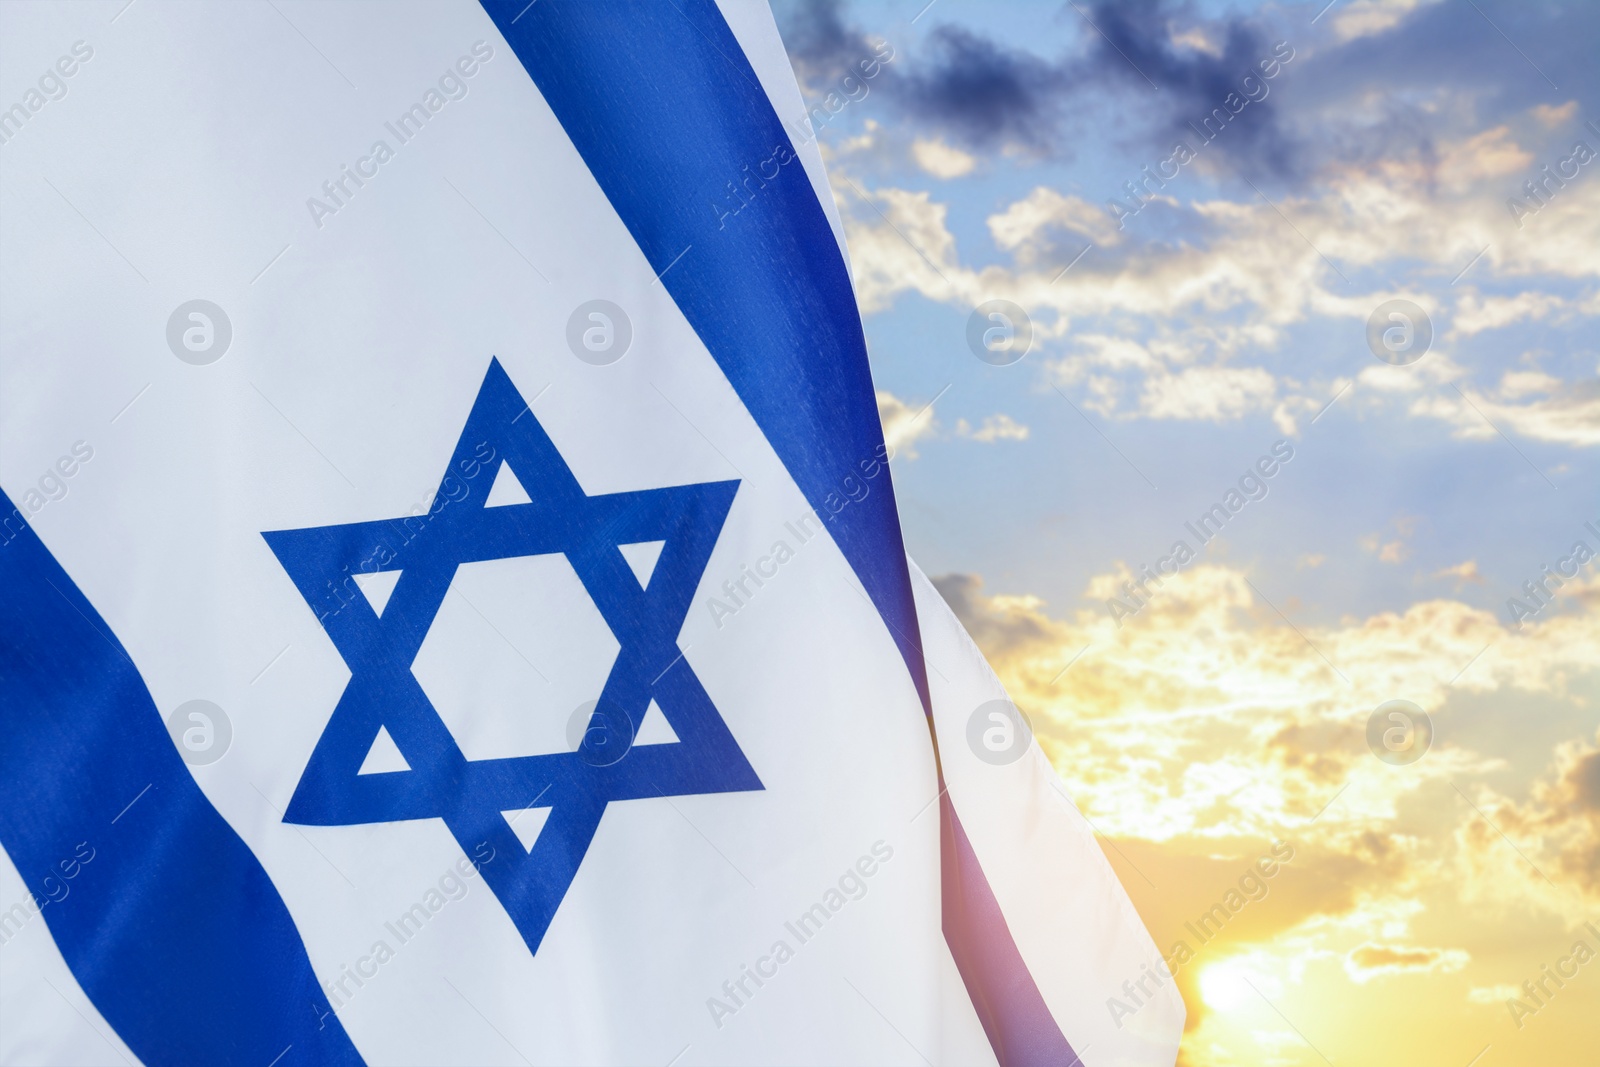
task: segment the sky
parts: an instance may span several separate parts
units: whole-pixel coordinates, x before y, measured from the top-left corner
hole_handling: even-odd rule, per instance
[[[984,649],[1101,841],[1177,977],[1189,1010],[1182,1065],[1591,1065],[1600,993],[1600,255],[1600,5],[1461,0],[1318,0],[1310,4],[941,0],[775,0],[774,9],[811,113],[784,120],[820,143],[845,227],[908,546]]]

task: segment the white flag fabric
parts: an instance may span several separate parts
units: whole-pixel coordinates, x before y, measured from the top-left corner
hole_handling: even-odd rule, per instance
[[[794,79],[766,5],[736,0],[206,4],[6,4],[0,11],[0,503],[0,1062],[193,1064],[984,1063],[1103,1067],[1173,1063],[1184,1010],[1158,951],[1014,706],[936,590],[906,558],[837,214]]]

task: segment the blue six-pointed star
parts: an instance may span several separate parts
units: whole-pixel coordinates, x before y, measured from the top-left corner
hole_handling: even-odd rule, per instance
[[[763,789],[759,780],[676,641],[739,484],[730,481],[588,496],[500,364],[493,359],[429,512],[422,515],[262,534],[343,658],[352,676],[307,764],[285,815],[285,822],[326,826],[441,818],[467,855],[481,855],[484,841],[495,850],[481,872],[531,950],[536,953],[609,805],[613,801]],[[620,646],[580,745],[571,752],[468,761],[410,669],[461,563],[550,554],[565,554]],[[410,769],[359,774],[381,728],[386,728]],[[488,490],[503,461],[525,489],[531,502],[485,507]],[[400,574],[380,614],[359,591],[350,575],[392,571]],[[652,699],[679,740],[675,743],[631,746]],[[665,542],[643,588],[618,546],[651,541]],[[523,848],[505,815],[532,807],[550,809],[530,852]],[[539,708],[534,692],[524,705],[492,709],[502,715],[565,714],[569,709]]]

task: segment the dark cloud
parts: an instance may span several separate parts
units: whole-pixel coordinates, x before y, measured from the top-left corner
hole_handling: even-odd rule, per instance
[[[1560,752],[1554,785],[1542,791],[1541,798],[1547,806],[1550,820],[1587,820],[1595,823],[1600,832],[1600,736],[1595,746],[1567,745]]]
[[[1590,896],[1600,901],[1600,734],[1593,743],[1567,742],[1557,746],[1553,774],[1535,784],[1530,801],[1525,804],[1505,800],[1494,809],[1495,822],[1509,834],[1543,838],[1546,848],[1555,852],[1557,877],[1573,882]],[[1487,856],[1499,847],[1494,834],[1481,823],[1469,822],[1466,829],[1470,845]]]
[[[1600,66],[1594,62],[1600,35],[1600,5],[1589,3],[1552,4],[1494,3],[1485,0],[1477,7],[1443,3],[1421,6],[1390,30],[1323,49],[1297,82],[1312,103],[1346,100],[1378,90],[1387,95],[1399,111],[1407,98],[1436,107],[1440,98],[1471,104],[1479,124],[1491,124],[1502,117],[1541,104],[1560,104],[1571,98],[1591,106],[1600,94]]]
[[[1221,52],[1174,45],[1169,31],[1175,16],[1188,13],[1175,4],[1151,0],[1136,2],[1101,0],[1090,11],[1092,46],[1084,64],[1095,78],[1145,92],[1163,133],[1197,148],[1202,135],[1215,138],[1207,152],[1226,159],[1236,167],[1286,178],[1297,170],[1300,147],[1280,122],[1280,105],[1274,91],[1291,71],[1296,52],[1291,42],[1279,43],[1265,28],[1239,17],[1218,23],[1195,23]],[[1269,62],[1276,78],[1263,78],[1260,63]],[[1212,117],[1210,132],[1204,123]]]
[[[774,5],[785,47],[799,79],[808,92],[822,91],[838,81],[849,67],[864,54],[870,54],[870,47],[864,47],[864,36],[847,25],[841,13],[842,0],[801,0],[801,2]]]
[[[1176,139],[1197,146],[1196,128],[1230,100],[1251,99],[1203,149],[1204,165],[1270,187],[1300,186],[1331,167],[1405,158],[1431,165],[1443,154],[1435,146],[1521,115],[1534,105],[1600,101],[1600,66],[1592,59],[1600,31],[1600,4],[1522,4],[1484,0],[1476,7],[1447,3],[1421,5],[1386,30],[1336,44],[1337,10],[1318,26],[1284,19],[1278,8],[1214,18],[1192,0],[1094,0],[1040,14],[1079,23],[1080,48],[1070,54],[1044,57],[1000,36],[946,23],[917,38],[892,39],[897,55],[878,83],[894,109],[917,122],[918,132],[937,133],[973,151],[1011,150],[1041,158],[1067,159],[1087,134],[1130,142],[1151,153],[1152,164],[1168,156]],[[845,0],[777,0],[785,38],[803,81],[823,90],[871,47]],[[1295,55],[1275,79],[1246,83],[1282,42]],[[1180,31],[1194,31],[1208,43],[1204,48],[1173,40]],[[921,26],[954,15],[935,7]],[[1011,26],[1013,39],[1028,28]]]
[[[984,595],[982,579],[978,575],[956,573],[931,578],[932,583],[974,640],[988,657],[997,657],[1047,641],[1052,637],[1039,617],[1030,613],[999,611],[988,596]]]
[[[1307,723],[1291,723],[1283,727],[1268,740],[1268,749],[1276,754],[1287,769],[1304,771],[1316,782],[1325,784],[1334,783],[1346,777],[1350,766],[1364,751],[1360,730],[1350,724],[1324,721],[1314,721]]]
[[[1447,954],[1442,950],[1434,948],[1366,943],[1348,953],[1349,962],[1359,971],[1382,970],[1431,970],[1447,958]]]
[[[1132,109],[1162,150],[1170,150],[1174,134],[1196,139],[1190,127],[1224,105],[1231,92],[1244,98],[1243,82],[1271,52],[1271,36],[1241,18],[1206,25],[1206,32],[1222,42],[1221,55],[1172,45],[1168,26],[1180,6],[1167,0],[1099,1],[1086,13],[1095,26],[1083,25],[1086,49],[1079,55],[1048,59],[956,25],[939,25],[911,52],[902,49],[884,81],[898,109],[928,128],[974,150],[1020,149],[1035,156],[1068,156],[1077,123],[1085,119],[1090,105],[1116,123]],[[865,35],[847,20],[841,0],[795,0],[780,7],[784,39],[803,82],[813,89],[836,80],[867,49]],[[1281,126],[1270,91],[1233,119],[1212,154],[1275,174],[1288,173],[1296,148]]]
[[[1574,802],[1590,812],[1600,812],[1600,752],[1590,752],[1576,760],[1567,773],[1567,780]]]
[[[1296,124],[1318,130],[1312,163],[1366,166],[1380,159],[1418,161],[1431,168],[1439,158],[1438,142],[1459,139],[1502,123],[1527,128],[1526,112],[1537,105],[1559,105],[1576,98],[1581,107],[1600,98],[1600,66],[1594,63],[1595,42],[1600,40],[1600,4],[1496,4],[1486,0],[1477,7],[1441,3],[1419,7],[1390,29],[1335,45],[1321,42],[1311,60],[1293,74],[1291,97]]]
[[[1009,49],[959,27],[941,26],[930,35],[926,53],[898,72],[893,84],[895,99],[906,111],[970,147],[985,149],[1016,145],[1047,152],[1058,147],[1061,113],[1072,77],[1070,71],[1025,52]]]
[[[969,631],[983,609],[978,602],[982,594],[982,580],[978,575],[953,573],[930,578],[932,583],[957,617]]]

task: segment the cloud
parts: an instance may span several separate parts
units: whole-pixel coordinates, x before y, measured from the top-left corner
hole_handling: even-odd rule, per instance
[[[859,192],[849,184],[835,184],[835,194],[844,214],[858,303],[865,316],[889,307],[898,293],[912,288],[940,301],[961,302],[959,292],[972,288],[973,279],[961,276],[959,289],[947,271],[956,271],[955,241],[945,224],[949,206],[933,201],[930,193],[888,188]],[[871,202],[866,211],[869,221],[849,209],[858,206],[863,193]],[[843,170],[835,169],[835,178],[843,177]]]
[[[1422,361],[1410,366],[1399,366],[1375,363],[1363,369],[1356,375],[1355,384],[1365,392],[1385,394],[1420,394],[1440,385],[1447,385],[1464,377],[1469,373],[1446,354],[1430,352]]]
[[[1394,28],[1409,14],[1418,7],[1421,0],[1355,0],[1355,2],[1342,7],[1330,21],[1340,43],[1386,32]]]
[[[785,7],[779,21],[786,50],[802,86],[811,94],[825,92],[840,80],[852,64],[872,51],[863,34],[844,22],[841,0],[806,0],[801,3]]]
[[[1198,1034],[1222,1021],[1201,996],[1219,964],[1299,987],[1311,966],[1365,986],[1381,979],[1457,973],[1471,964],[1472,942],[1459,948],[1418,944],[1411,923],[1436,908],[1460,908],[1453,896],[1498,892],[1520,918],[1543,882],[1464,803],[1457,806],[1483,833],[1438,833],[1438,802],[1506,767],[1499,757],[1472,752],[1441,732],[1428,756],[1400,772],[1378,765],[1365,745],[1365,727],[1373,708],[1401,692],[1437,717],[1459,693],[1493,694],[1496,703],[1512,706],[1534,694],[1573,694],[1600,663],[1600,597],[1577,611],[1509,631],[1491,613],[1448,598],[1419,601],[1402,610],[1316,624],[1298,617],[1288,622],[1254,592],[1244,570],[1198,563],[1158,588],[1146,609],[1119,629],[1097,604],[1060,617],[1038,596],[988,593],[975,574],[945,574],[934,583],[982,648],[1012,696],[1031,715],[1036,737],[1086,816],[1108,840],[1107,854],[1163,951],[1183,939],[1200,953],[1178,976]],[[1482,795],[1476,802],[1558,882],[1568,916],[1586,878],[1600,878],[1600,744],[1564,746],[1544,782],[1521,803]],[[1207,911],[1275,838],[1291,841],[1295,851],[1260,902],[1248,904],[1218,937],[1200,945],[1184,925]],[[1086,589],[1091,598],[1119,595],[1127,569],[1096,575]],[[1511,919],[1463,927],[1507,929]]]
[[[919,440],[936,434],[938,427],[932,403],[913,407],[885,390],[877,390],[876,397],[879,415],[890,456],[902,456],[908,460],[915,459],[919,456],[914,446]]]
[[[1012,267],[963,265],[945,221],[949,208],[926,192],[885,187],[866,192],[892,225],[869,208],[863,214],[856,191],[839,182],[862,299],[872,309],[882,309],[899,293],[914,290],[933,300],[970,305],[996,289],[1029,309],[1064,315],[1126,313],[1155,318],[1183,319],[1225,344],[1272,346],[1284,328],[1313,314],[1362,322],[1383,299],[1404,295],[1435,316],[1438,302],[1424,290],[1353,292],[1328,266],[1337,261],[1345,272],[1389,264],[1402,256],[1449,277],[1482,252],[1477,269],[1513,278],[1530,275],[1600,278],[1600,263],[1591,250],[1600,244],[1600,180],[1573,186],[1518,231],[1504,213],[1505,182],[1483,176],[1456,191],[1442,190],[1428,166],[1386,160],[1370,167],[1345,169],[1304,195],[1269,205],[1258,200],[1195,200],[1178,206],[1205,239],[1177,244],[1143,243],[1099,248],[1072,269],[1070,283],[1055,284],[1067,263],[1021,254],[1045,241],[1050,227],[1066,227],[1096,238],[1086,201],[1038,190],[989,218],[997,247],[1017,255]],[[1226,335],[1214,323],[1221,312],[1245,311],[1245,321]],[[1393,243],[1396,233],[1406,236],[1403,251]]]
[[[1170,151],[1173,135],[1193,141],[1191,126],[1225,105],[1231,95],[1258,100],[1212,153],[1216,164],[1286,176],[1293,171],[1298,148],[1277,116],[1269,85],[1260,80],[1259,62],[1274,59],[1272,40],[1263,25],[1242,16],[1196,23],[1180,33],[1171,32],[1174,18],[1190,18],[1187,6],[1169,2],[1120,3],[1101,0],[1068,17],[1078,26],[1081,50],[1051,59],[1002,43],[962,26],[945,24],[928,33],[915,60],[895,69],[886,84],[898,108],[917,123],[968,150],[1060,159],[1070,155],[1087,108],[1102,106],[1125,118],[1132,112],[1153,150]],[[804,68],[819,66],[817,55],[849,55],[845,44],[854,35],[840,21],[836,4],[815,3],[793,31]]]
[[[1039,598],[1023,595],[987,596],[975,575],[945,575],[935,583],[985,652],[1011,693],[1034,716],[1036,731],[1081,805],[1106,833],[1162,841],[1187,835],[1206,837],[1272,836],[1300,826],[1327,803],[1340,769],[1372,761],[1362,738],[1370,711],[1400,692],[1432,712],[1458,692],[1561,693],[1600,661],[1600,603],[1509,630],[1491,612],[1449,599],[1424,600],[1405,609],[1330,624],[1288,623],[1258,597],[1240,569],[1197,563],[1151,591],[1148,607],[1119,627],[1103,606],[1105,598],[1124,596],[1131,569],[1097,575],[1085,590],[1092,604],[1069,619],[1052,618]],[[1401,778],[1360,777],[1318,821],[1316,830],[1355,848],[1358,834],[1396,819],[1399,797],[1443,776],[1492,766],[1493,760],[1443,744]],[[1590,781],[1576,770],[1562,781]]]
[[[1060,230],[1071,236],[1069,256],[1082,250],[1084,242],[1109,246],[1117,244],[1121,238],[1111,217],[1104,207],[1074,195],[1066,195],[1044,186],[1037,186],[1028,196],[1009,205],[1004,211],[987,217],[987,226],[997,247],[1015,255],[1019,262],[1037,262],[1049,254],[1058,252],[1052,233]]]
[[[1569,692],[1600,663],[1600,599],[1584,611],[1509,632],[1489,613],[1450,599],[1423,600],[1403,610],[1321,624],[1286,620],[1257,596],[1240,569],[1201,563],[1166,582],[1144,612],[1119,630],[1098,608],[1055,618],[1040,598],[1023,594],[987,595],[977,575],[947,574],[934,581],[1033,723],[1036,737],[1086,816],[1107,840],[1107,855],[1163,951],[1184,940],[1198,954],[1178,975],[1197,1049],[1208,1046],[1208,1027],[1229,1025],[1208,1001],[1224,970],[1245,969],[1261,989],[1301,987],[1313,967],[1362,985],[1405,977],[1449,975],[1472,965],[1472,948],[1419,945],[1411,926],[1421,916],[1502,900],[1511,913],[1503,921],[1470,919],[1463,931],[1523,929],[1530,899],[1561,915],[1572,915],[1586,880],[1600,877],[1600,745],[1564,746],[1544,786],[1520,805],[1484,794],[1475,801],[1562,887],[1542,901],[1539,877],[1466,805],[1455,836],[1438,834],[1435,798],[1456,797],[1452,787],[1507,769],[1501,760],[1464,749],[1442,734],[1424,759],[1400,772],[1376,764],[1365,744],[1365,723],[1373,708],[1402,691],[1437,717],[1455,692],[1491,693],[1508,706],[1534,693]],[[1292,842],[1294,857],[1216,938],[1198,941],[1190,928],[1276,839]],[[1095,575],[1087,591],[1095,597],[1117,594],[1129,571]],[[1350,679],[1335,676],[1324,655]],[[1481,951],[1496,951],[1497,933]]]
[[[879,415],[891,457],[902,456],[909,460],[919,458],[915,445],[920,441],[938,437],[941,427],[934,413],[934,403],[912,405],[884,390],[877,390],[876,397]],[[956,437],[987,445],[1004,440],[1023,441],[1031,435],[1029,427],[1017,422],[1007,415],[1001,413],[987,417],[976,429],[964,418],[957,420],[954,431]]]
[[[1519,998],[1525,995],[1519,987],[1507,984],[1499,984],[1494,986],[1482,987],[1472,987],[1467,994],[1467,999],[1470,1003],[1482,1005],[1503,1005],[1507,1000]]]
[[[1027,440],[1030,435],[1030,430],[1028,426],[1015,422],[1011,417],[1002,413],[986,417],[981,425],[976,430],[964,419],[959,419],[954,430],[957,436],[967,438],[977,442],[987,444],[1002,440]]]
[[[1537,440],[1579,447],[1600,446],[1600,380],[1591,379],[1568,383],[1549,376],[1524,372],[1506,372],[1497,387],[1486,392],[1468,384],[1458,390],[1433,392],[1416,400],[1408,410],[1414,415],[1442,420],[1450,424],[1456,438],[1491,440],[1504,430]]]
[[[1299,172],[1300,146],[1280,121],[1278,104],[1258,65],[1262,62],[1293,63],[1293,45],[1278,50],[1264,25],[1240,16],[1209,24],[1199,31],[1205,47],[1188,47],[1194,36],[1174,38],[1167,29],[1183,10],[1176,3],[1098,1],[1089,14],[1094,24],[1086,65],[1095,80],[1113,80],[1143,94],[1150,82],[1158,91],[1154,98],[1145,97],[1146,107],[1163,113],[1156,121],[1157,142],[1170,149],[1171,136],[1195,143],[1194,126],[1230,100],[1254,100],[1214,143],[1219,157],[1242,171],[1286,177]]]
[[[1523,320],[1541,320],[1552,311],[1568,306],[1566,301],[1554,294],[1532,291],[1526,291],[1510,296],[1492,296],[1480,299],[1476,293],[1468,291],[1458,301],[1452,324],[1456,335],[1469,336],[1487,330],[1501,328]]]
[[[920,168],[932,176],[947,180],[966,175],[974,169],[977,161],[973,156],[938,139],[916,139],[911,148],[913,158]]]
[[[1456,833],[1464,852],[1463,865],[1478,894],[1504,900],[1529,900],[1562,917],[1600,902],[1600,738],[1591,743],[1578,738],[1557,744],[1550,767],[1532,786],[1525,801],[1508,798],[1484,786],[1475,803],[1494,824],[1492,828],[1474,812],[1467,815]]]
[[[1364,551],[1376,555],[1380,562],[1390,564],[1399,564],[1409,557],[1410,552],[1404,541],[1397,539],[1385,541],[1377,534],[1370,534],[1360,539],[1359,544]]]
[[[898,72],[892,84],[896,100],[913,118],[967,146],[985,151],[1016,145],[1041,154],[1054,149],[1070,75],[1056,65],[1023,51],[1010,49],[960,27],[946,25],[928,34],[927,55],[919,57],[916,67]]]
[[[1518,157],[1519,147],[1499,130],[1441,146],[1444,156],[1467,153],[1452,186],[1423,164],[1389,160],[1340,172],[1308,194],[1278,202],[1209,200],[1173,204],[1204,236],[1177,244],[1134,240],[1084,199],[1042,186],[988,216],[989,236],[1010,262],[975,267],[961,254],[947,221],[949,208],[926,191],[839,184],[859,299],[866,314],[882,311],[906,291],[967,310],[994,296],[1013,300],[1029,311],[1050,374],[1060,385],[1081,387],[1086,405],[1108,416],[1129,408],[1145,417],[1226,420],[1269,411],[1282,432],[1292,435],[1342,389],[1347,380],[1289,380],[1266,361],[1297,324],[1321,318],[1356,339],[1373,308],[1393,296],[1413,300],[1433,318],[1440,341],[1422,362],[1405,368],[1369,363],[1358,382],[1393,395],[1410,416],[1447,422],[1458,437],[1495,435],[1485,415],[1508,433],[1583,448],[1600,439],[1600,382],[1534,378],[1524,366],[1486,394],[1464,382],[1467,371],[1447,350],[1451,341],[1521,322],[1562,322],[1600,310],[1600,289],[1567,301],[1528,287],[1504,296],[1469,291],[1443,307],[1427,275],[1448,280],[1476,257],[1479,276],[1508,281],[1531,277],[1600,278],[1600,180],[1572,186],[1520,231],[1504,215],[1505,171]],[[1331,259],[1351,278],[1362,269],[1393,270],[1401,256],[1415,263],[1416,282],[1397,290],[1355,291],[1328,266]],[[1449,385],[1458,381],[1481,415]],[[1068,350],[1050,359],[1057,338]],[[1255,367],[1238,365],[1248,352]]]
[[[1444,568],[1434,572],[1431,577],[1435,579],[1455,578],[1458,591],[1465,583],[1484,585],[1484,577],[1480,574],[1476,561],[1470,559],[1453,566]]]
[[[1040,610],[1043,602],[1031,597],[993,597],[983,594],[983,581],[977,575],[947,574],[930,580],[972,637],[985,649],[1018,650],[1049,641],[1054,629]]]
[[[1578,101],[1573,99],[1560,106],[1554,106],[1546,104],[1540,104],[1531,109],[1531,113],[1535,119],[1547,128],[1556,128],[1570,121],[1577,112]]]
[[[1334,47],[1319,51],[1315,66],[1308,65],[1300,86],[1322,111],[1344,108],[1352,119],[1368,120],[1382,108],[1407,107],[1416,113],[1493,122],[1549,102],[1551,91],[1545,75],[1561,86],[1564,96],[1593,100],[1598,86],[1591,45],[1600,29],[1600,10],[1591,4],[1506,5],[1491,9],[1493,17],[1464,18],[1456,4],[1407,3],[1351,4],[1349,12],[1358,16],[1364,9],[1381,17],[1367,20],[1371,31],[1350,35]],[[1386,86],[1385,101],[1372,100],[1375,85]],[[1534,56],[1526,52],[1529,41],[1541,42]],[[1439,106],[1456,96],[1464,107]],[[1524,42],[1520,57],[1510,41]],[[1329,16],[1338,30],[1337,9]]]
[[[1069,155],[1074,139],[1069,133],[1093,98],[1122,115],[1143,113],[1145,136],[1154,149],[1169,150],[1174,135],[1193,141],[1192,127],[1230,100],[1255,99],[1248,118],[1235,123],[1213,152],[1216,162],[1283,176],[1293,172],[1298,148],[1278,118],[1269,83],[1262,82],[1257,64],[1274,59],[1273,43],[1264,27],[1242,16],[1196,24],[1176,34],[1171,31],[1172,19],[1188,13],[1181,4],[1161,2],[1123,3],[1101,0],[1076,16],[1083,50],[1050,60],[953,25],[942,25],[928,35],[925,53],[897,73],[891,84],[895,101],[911,118],[971,149],[1060,157]]]
[[[1425,974],[1456,973],[1464,969],[1470,961],[1470,954],[1461,949],[1442,949],[1366,943],[1352,950],[1345,959],[1345,970],[1353,980],[1364,985],[1376,978],[1409,972]]]
[[[949,23],[894,43],[909,54],[877,82],[893,106],[929,136],[969,154],[1000,151],[1020,156],[1066,158],[1082,140],[1080,132],[1111,117],[1124,137],[1146,145],[1151,165],[1170,154],[1175,138],[1196,145],[1195,126],[1233,100],[1252,100],[1203,151],[1199,168],[1297,191],[1353,166],[1405,160],[1428,171],[1432,182],[1459,182],[1475,171],[1507,164],[1486,143],[1473,153],[1451,155],[1448,145],[1507,121],[1548,131],[1567,121],[1574,100],[1600,96],[1600,80],[1583,44],[1600,32],[1600,10],[1593,5],[1526,5],[1496,14],[1496,22],[1461,18],[1457,8],[1431,0],[1357,0],[1337,6],[1319,27],[1286,20],[1274,9],[1205,19],[1180,0],[1097,0],[1061,14],[1077,30],[1076,48],[1051,59]],[[778,5],[784,37],[800,78],[813,95],[834,87],[853,62],[870,53],[875,40],[845,20],[840,0],[792,0]],[[1570,97],[1562,106],[1550,105],[1543,78],[1521,66],[1496,25],[1514,40],[1540,40],[1539,69],[1553,75]],[[1281,62],[1274,79],[1261,79],[1261,61]]]
[[[1277,384],[1272,374],[1259,367],[1238,368],[1218,366],[1188,368],[1178,373],[1147,377],[1140,400],[1140,411],[1151,418],[1221,421],[1236,419],[1248,412],[1271,407],[1277,391]]]

